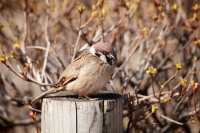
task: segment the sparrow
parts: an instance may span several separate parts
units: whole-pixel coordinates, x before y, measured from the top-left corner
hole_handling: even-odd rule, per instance
[[[112,77],[116,60],[116,57],[113,51],[113,46],[112,44],[107,42],[100,41],[91,46],[87,45],[83,46],[78,53],[76,58],[68,65],[61,75],[54,87],[43,93],[34,99],[33,99],[32,103],[33,103],[39,99],[40,99],[48,94],[56,93],[57,92],[67,90],[77,94],[80,96],[86,96],[86,97],[91,94],[95,94],[101,90],[105,89],[106,84],[109,82]]]
[[[80,96],[86,96],[90,94],[94,94],[100,90],[104,89],[105,86],[111,78],[114,71],[114,65],[115,59],[114,55],[113,55],[107,51],[109,49],[102,49],[98,47],[103,46],[101,47],[108,45],[109,44],[102,42],[100,42],[88,48],[82,50],[78,57],[69,65],[67,67],[61,75],[58,82],[60,87],[61,86],[65,86],[67,88],[66,89],[78,94]]]

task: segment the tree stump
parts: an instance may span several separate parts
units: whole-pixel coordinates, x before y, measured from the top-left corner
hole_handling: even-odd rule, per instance
[[[53,97],[45,98],[43,99],[42,108],[42,113],[41,132],[44,133],[122,133],[122,125],[123,127],[122,120],[122,111],[123,111],[122,107],[123,101],[120,95],[114,94],[102,94],[104,95],[100,95],[93,97],[93,99],[88,100],[75,98],[71,97]]]

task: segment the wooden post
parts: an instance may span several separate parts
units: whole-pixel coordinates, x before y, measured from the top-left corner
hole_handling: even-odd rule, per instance
[[[41,132],[44,133],[122,133],[122,106],[123,102],[121,97],[119,95],[113,94],[105,94],[102,96],[98,96],[94,99],[87,100],[83,99],[65,97],[49,98],[45,98],[43,99],[42,108],[42,113]]]

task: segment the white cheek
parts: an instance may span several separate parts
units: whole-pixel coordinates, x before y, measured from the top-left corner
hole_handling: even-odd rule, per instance
[[[100,58],[103,62],[107,63],[106,57],[103,55],[101,55]]]
[[[91,54],[92,53],[94,56],[96,52],[96,51],[92,46],[89,50]]]

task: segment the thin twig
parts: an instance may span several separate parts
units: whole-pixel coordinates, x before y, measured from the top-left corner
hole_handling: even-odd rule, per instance
[[[39,46],[28,46],[25,48],[29,49],[33,49],[44,50],[45,52],[46,48],[45,47]]]
[[[46,69],[48,56],[50,47],[50,43],[48,33],[48,17],[47,15],[45,26],[45,32],[44,32],[46,44],[46,50],[44,55],[44,59],[41,75],[41,83],[45,77],[45,71]],[[43,87],[40,88],[43,90]]]
[[[164,114],[158,113],[160,117],[172,123],[174,123],[178,125],[182,125],[180,126],[184,125],[184,124],[175,120],[173,120],[173,119],[163,115]]]
[[[33,106],[28,106],[28,108],[32,111],[39,113],[41,113],[41,110],[31,107]]]
[[[175,71],[177,72],[166,81],[161,85],[161,88],[163,88],[171,81],[176,78],[176,77],[178,73],[178,71]]]
[[[56,84],[48,84],[40,82],[36,80],[31,77],[30,78],[27,74],[26,76],[21,74],[16,71],[15,70],[12,66],[6,63],[4,63],[6,67],[18,77],[26,81],[34,83],[41,86],[53,86]]]
[[[128,63],[132,56],[135,52],[140,44],[141,43],[137,43],[132,49],[130,53],[125,60],[122,65],[118,68],[117,68],[112,77],[112,79],[114,79],[118,72],[124,68],[127,63]],[[132,42],[135,43],[139,38],[136,37],[134,41]]]
[[[75,58],[78,46],[82,32],[81,33],[81,29],[78,33],[78,35],[75,45],[72,58],[71,61],[72,62]]]
[[[152,102],[159,102],[159,100],[158,99],[154,97],[154,95],[150,95],[146,96],[139,94],[138,95],[138,100],[140,104],[142,101],[148,100]],[[163,95],[168,95],[172,92],[168,91],[164,91],[160,94]],[[155,95],[157,95],[160,93],[155,93]]]
[[[93,43],[95,43],[101,40],[102,36],[106,36],[107,35],[114,30],[119,27],[119,26],[122,22],[122,19],[120,20],[114,25],[104,32],[104,33],[94,37],[92,40]]]

